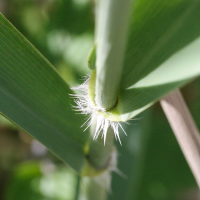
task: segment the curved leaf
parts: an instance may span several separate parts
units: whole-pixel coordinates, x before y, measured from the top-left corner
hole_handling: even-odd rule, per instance
[[[43,144],[61,159],[73,167],[75,170],[80,171],[84,160],[84,149],[88,136],[80,127],[83,122],[83,118],[81,115],[77,115],[72,109],[73,99],[72,101],[69,95],[72,92],[48,61],[2,16],[0,14],[0,112],[12,121],[22,129],[31,135]]]
[[[129,38],[127,44],[127,49],[125,57],[123,76],[121,83],[121,89],[124,89],[133,85],[157,68],[167,59],[176,52],[196,39],[200,34],[200,28],[199,24],[200,18],[200,0],[171,0],[167,1],[157,0],[137,0],[136,3],[134,11],[133,9],[132,23],[129,30]]]
[[[182,86],[200,74],[200,40],[196,39],[200,36],[200,28],[199,24],[200,18],[200,0],[180,0],[160,1],[154,0],[150,1],[146,0],[136,0],[135,7],[132,16],[132,22],[129,31],[129,38],[127,43],[127,47],[124,64],[124,70],[122,75],[121,88],[118,106],[118,110],[121,115],[121,120],[125,121],[136,115],[151,105],[157,100],[172,90]],[[179,49],[184,49],[175,55],[174,55]]]
[[[120,111],[122,120],[124,121],[136,115],[143,110],[170,91],[182,86],[188,82],[192,80],[200,74],[200,37],[189,45],[174,55],[161,65],[155,70],[132,86],[121,92],[118,108]]]

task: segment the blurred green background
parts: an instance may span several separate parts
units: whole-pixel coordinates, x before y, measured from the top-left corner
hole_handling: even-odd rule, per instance
[[[177,200],[200,200],[200,194],[192,174],[184,158],[177,142],[162,110],[158,103],[141,114],[134,119],[129,121],[129,125],[125,124],[123,125],[128,135],[127,137],[121,132],[122,143],[121,147],[117,141],[116,144],[118,151],[118,168],[124,174],[122,175],[113,172],[112,189],[109,194],[109,200]],[[81,83],[84,75],[88,74],[87,61],[88,55],[92,47],[94,38],[94,0],[0,0],[0,10],[13,24],[56,68],[67,83],[71,86]],[[0,116],[0,200],[73,200],[77,199],[78,186],[81,181],[77,174],[70,168],[62,163],[43,146],[25,133],[18,129],[4,118]],[[200,78],[193,82],[182,89],[183,94],[187,103],[199,128],[200,126]],[[84,199],[84,195],[80,198]]]

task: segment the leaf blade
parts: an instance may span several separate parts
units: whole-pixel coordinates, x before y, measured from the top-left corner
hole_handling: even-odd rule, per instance
[[[0,87],[0,112],[46,146],[51,151],[64,161],[71,165],[75,170],[80,171],[84,161],[84,148],[86,144],[88,135],[87,133],[82,133],[80,127],[83,121],[82,115],[76,115],[72,109],[71,105],[73,102],[70,98],[69,94],[72,92],[48,61],[19,33],[1,14],[0,16]]]
[[[200,37],[192,43],[178,52],[161,65],[155,70],[151,73],[139,81],[134,85],[126,90],[122,90],[121,93],[119,102],[118,109],[121,114],[122,120],[125,121],[133,117],[148,107],[160,98],[167,94],[170,91],[182,86],[191,81],[195,78],[200,74]]]
[[[150,2],[144,1],[137,1],[136,9],[133,10],[132,19],[132,23],[129,30],[129,37],[128,41],[126,57],[124,63],[124,67],[123,76],[121,84],[121,89],[124,89],[133,85],[141,79],[150,73],[176,52],[187,45],[191,42],[195,40],[200,34],[200,28],[198,22],[200,19],[200,15],[199,11],[200,7],[200,1],[198,0],[186,1],[188,0],[164,1],[156,1],[154,0]]]

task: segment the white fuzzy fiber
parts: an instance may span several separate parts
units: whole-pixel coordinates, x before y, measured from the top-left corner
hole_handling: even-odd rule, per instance
[[[74,97],[74,102],[76,103],[75,110],[81,112],[81,114],[88,115],[88,117],[86,121],[82,126],[86,125],[86,126],[85,130],[92,125],[95,121],[96,119],[96,130],[93,138],[94,140],[97,139],[101,132],[104,139],[104,146],[105,144],[107,133],[107,131],[110,125],[112,129],[113,129],[115,137],[115,138],[119,140],[119,141],[121,145],[121,141],[119,135],[119,127],[122,129],[126,136],[126,133],[120,123],[121,122],[111,121],[103,117],[104,116],[98,113],[102,112],[101,113],[105,112],[109,112],[110,111],[106,111],[106,109],[99,107],[93,104],[89,97],[88,93],[88,89],[89,83],[90,78],[87,77],[87,78],[82,84],[75,87],[72,87],[71,89],[79,92],[78,94],[74,94],[70,96]]]

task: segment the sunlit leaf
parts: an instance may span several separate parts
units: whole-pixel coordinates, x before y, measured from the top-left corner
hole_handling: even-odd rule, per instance
[[[150,1],[144,0],[137,0],[133,12],[131,26],[129,30],[129,36],[125,58],[123,75],[121,83],[121,91],[118,106],[118,110],[121,115],[121,119],[124,121],[136,115],[148,107],[157,100],[172,90],[182,86],[196,77],[200,74],[200,39],[196,39],[200,36],[200,28],[199,24],[200,20],[200,0],[190,0],[160,1],[154,0]]]

